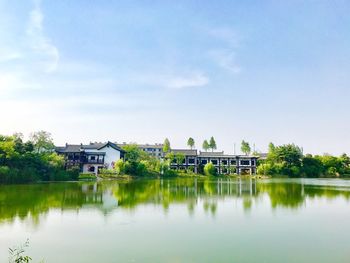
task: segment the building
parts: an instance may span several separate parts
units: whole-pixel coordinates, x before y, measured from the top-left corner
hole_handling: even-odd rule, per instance
[[[217,173],[222,174],[256,174],[257,156],[237,155],[226,155],[223,151],[219,152],[201,152],[200,150],[198,155],[197,150],[172,149],[172,153],[174,154],[174,158],[171,162],[171,168],[180,170],[189,169],[189,168],[195,172],[201,172],[206,164],[210,162],[215,166]],[[179,159],[175,156],[181,154],[184,158],[179,164]]]
[[[200,164],[204,166],[206,164],[210,162],[214,165],[218,173],[223,174],[256,174],[256,169],[257,161],[258,157],[254,156],[242,155],[225,155],[223,151],[221,152],[203,152],[199,151],[198,160]]]
[[[56,152],[59,154],[64,156],[66,169],[72,168],[74,167],[79,168],[81,172],[86,173],[93,173],[97,175],[100,169],[112,169],[116,161],[124,157],[124,151],[117,145],[111,142],[101,143],[94,142],[87,145],[80,144],[76,145],[72,144],[67,144],[62,147],[56,147]]]
[[[163,144],[159,144],[157,143],[155,144],[134,144],[136,145],[143,151],[154,157],[159,158],[157,159],[162,159],[165,157],[165,153],[163,151]],[[128,145],[127,143],[122,143],[124,144],[116,144],[120,147],[122,147]]]
[[[197,150],[181,149],[172,149],[170,152],[174,154],[174,158],[173,161],[172,159],[170,164],[172,169],[182,170],[189,169],[196,173],[198,172],[198,159]],[[182,157],[183,155],[183,160],[182,160],[180,165],[179,161],[181,160],[177,160],[176,156],[180,154]]]

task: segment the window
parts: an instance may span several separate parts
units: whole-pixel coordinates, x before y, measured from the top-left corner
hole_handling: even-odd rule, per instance
[[[226,174],[228,170],[225,168],[222,169],[222,174]]]
[[[252,160],[251,163],[252,166],[255,166],[255,160]]]
[[[241,160],[240,163],[240,165],[247,166],[251,165],[250,164],[250,161],[248,160]]]
[[[195,159],[193,158],[189,158],[188,161],[189,164],[194,164],[195,163]]]
[[[230,163],[232,165],[236,165],[236,160],[231,160]]]
[[[96,167],[92,166],[88,168],[88,171],[91,172],[95,172],[95,168]]]
[[[227,165],[228,161],[227,163],[227,160],[222,160],[222,164],[225,165]]]
[[[90,156],[90,160],[93,161],[95,161],[96,157],[94,156]]]
[[[213,165],[217,165],[218,164],[218,160],[211,160],[211,161]]]
[[[207,160],[201,160],[201,164],[205,165],[206,163],[207,165]]]

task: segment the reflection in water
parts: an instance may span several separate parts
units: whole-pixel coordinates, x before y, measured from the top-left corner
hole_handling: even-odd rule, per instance
[[[324,184],[319,180],[260,180],[220,179],[214,180],[204,179],[179,178],[175,179],[142,180],[126,181],[79,182],[38,184],[30,185],[0,185],[0,221],[12,221],[16,218],[23,220],[29,217],[34,223],[38,223],[39,217],[52,209],[70,210],[91,209],[97,209],[106,215],[117,209],[133,209],[140,205],[147,204],[162,205],[165,212],[171,204],[186,204],[190,214],[193,214],[200,200],[205,211],[214,214],[217,209],[217,202],[223,198],[241,199],[245,211],[250,210],[254,199],[267,195],[270,200],[272,208],[283,207],[296,209],[302,205],[307,198],[324,197],[329,198],[342,197],[349,201],[350,195],[350,188],[349,181],[342,181],[338,184],[331,186]]]

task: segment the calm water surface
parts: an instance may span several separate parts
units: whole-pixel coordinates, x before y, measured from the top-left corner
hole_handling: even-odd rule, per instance
[[[37,263],[42,259],[46,262],[195,262],[239,262],[294,263],[350,262],[350,181],[343,180],[305,179],[247,180],[231,179],[206,180],[202,179],[164,179],[162,180],[138,180],[127,182],[80,182],[0,186],[0,262],[7,262],[8,254],[7,248],[22,243],[29,237],[30,246],[27,252]]]

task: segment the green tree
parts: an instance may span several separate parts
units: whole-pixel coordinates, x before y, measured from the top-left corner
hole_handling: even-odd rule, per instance
[[[324,168],[321,161],[318,159],[314,158],[310,155],[306,155],[302,160],[302,171],[305,177],[318,177],[324,173]]]
[[[257,171],[264,171],[264,174],[269,174],[273,175],[280,174],[296,177],[301,176],[302,170],[302,160],[303,156],[301,148],[293,144],[287,144],[285,145],[277,146],[277,147],[270,145],[268,154],[266,162],[261,163],[262,167]],[[307,159],[305,163],[310,163]]]
[[[241,151],[246,155],[247,155],[251,152],[251,148],[248,142],[247,142],[243,140],[242,139],[241,146]]]
[[[175,154],[172,152],[168,152],[170,153],[167,153],[165,157],[169,162],[169,164],[173,163],[177,163],[176,162]]]
[[[179,153],[175,154],[175,156],[176,162],[178,166],[182,165],[185,159],[185,155],[181,153]]]
[[[204,140],[203,145],[202,143],[202,147],[205,151],[209,151],[207,150],[211,147],[210,146],[207,140]]]
[[[213,136],[210,138],[209,144],[209,148],[213,151],[212,152],[217,149],[216,141],[215,140]]]
[[[210,162],[208,163],[204,166],[204,174],[208,176],[213,176],[217,174],[217,172],[215,166]]]
[[[187,144],[192,150],[195,144],[195,142],[193,138],[191,137],[190,137],[187,142]]]
[[[37,131],[39,132],[35,132],[30,135],[30,141],[33,143],[35,151],[39,153],[50,151],[51,151],[54,149],[54,145],[53,140],[50,133],[45,131]]]
[[[163,152],[167,153],[168,152],[171,150],[170,143],[169,139],[167,137],[164,141],[163,146]]]

